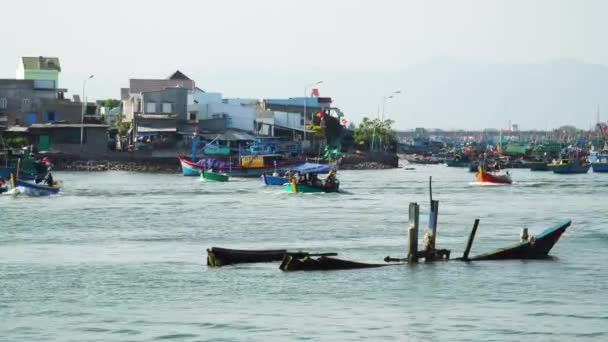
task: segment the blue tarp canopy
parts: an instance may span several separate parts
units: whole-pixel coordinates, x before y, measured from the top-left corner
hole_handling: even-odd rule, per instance
[[[302,174],[307,173],[327,173],[331,170],[336,168],[335,167],[324,164],[309,163],[305,163],[291,168],[292,173],[293,172],[297,172]]]

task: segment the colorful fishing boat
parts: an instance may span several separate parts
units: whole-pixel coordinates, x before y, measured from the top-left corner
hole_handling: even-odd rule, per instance
[[[287,177],[283,177],[276,175],[269,175],[265,173],[263,173],[261,177],[262,181],[265,185],[274,186],[281,186],[290,181]]]
[[[564,158],[560,160],[560,161],[546,165],[555,173],[558,174],[583,174],[588,172],[591,166],[589,163],[581,161],[580,159],[572,159]]]
[[[512,184],[512,180],[508,172],[504,174],[492,173],[485,171],[483,167],[480,166],[476,174],[476,178],[477,182],[483,183],[506,184]]]
[[[200,176],[202,180],[203,179],[213,181],[223,182],[227,182],[229,180],[229,176],[228,175],[210,170],[203,170],[203,171]]]
[[[215,158],[202,158],[194,162],[182,156],[178,156],[182,169],[183,175],[188,176],[199,176],[206,169],[212,169],[232,177],[259,177],[264,173],[271,173],[277,169],[286,169],[302,163],[298,160],[285,160],[284,155],[251,155],[249,156],[242,156],[238,159],[240,164],[236,164],[229,160],[228,161]]]
[[[54,183],[58,185],[50,186],[41,184],[37,184],[29,182],[24,181],[19,179],[14,179],[14,187],[22,190],[25,194],[39,196],[44,196],[58,194],[60,190],[60,186],[56,183]]]
[[[339,181],[336,177],[336,172],[334,168],[328,165],[311,163],[306,163],[290,169],[291,179],[289,183],[284,184],[284,187],[287,192],[296,193],[324,193],[339,192]],[[328,176],[323,180],[318,178],[318,174],[328,173]]]
[[[591,158],[588,160],[594,160],[590,163],[592,168],[594,173],[607,173],[608,171],[608,150],[605,150],[598,152],[595,154],[595,158],[591,159]]]
[[[481,254],[465,260],[477,261],[486,260],[526,259],[540,259],[547,258],[550,251],[557,242],[561,236],[572,223],[569,219],[544,230],[539,234],[528,238],[521,242],[509,247],[499,249],[489,252]]]

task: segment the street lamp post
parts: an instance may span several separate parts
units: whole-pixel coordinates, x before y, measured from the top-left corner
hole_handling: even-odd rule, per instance
[[[93,75],[88,76],[83,82],[82,99],[81,98],[82,103],[81,114],[81,127],[80,138],[81,152],[83,147],[84,126],[84,117],[86,105],[86,96],[85,98],[86,85],[88,80],[93,78],[95,76]]]
[[[396,95],[401,94],[401,90],[397,90],[388,95],[384,96],[383,95],[382,107],[382,111],[380,124],[384,124],[384,118],[386,103],[387,100],[390,99],[394,98]],[[382,145],[382,136],[380,133],[379,140],[379,144]]]
[[[303,136],[303,140],[306,141],[306,130],[307,110],[307,106],[308,88],[323,83],[323,81],[318,81],[316,82],[308,85],[304,87],[304,96],[303,115],[304,132]]]

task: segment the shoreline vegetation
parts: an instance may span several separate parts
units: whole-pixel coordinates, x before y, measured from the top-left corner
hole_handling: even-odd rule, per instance
[[[53,169],[59,171],[119,171],[138,172],[161,173],[181,173],[181,167],[177,158],[161,158],[131,159],[105,158],[87,159],[65,156],[60,158],[53,158]],[[375,156],[351,154],[348,154],[339,159],[339,169],[344,170],[378,170],[396,168],[398,167],[398,156],[394,154],[379,155]]]

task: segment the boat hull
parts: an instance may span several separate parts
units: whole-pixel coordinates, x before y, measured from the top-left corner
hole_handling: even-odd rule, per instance
[[[201,173],[201,178],[206,180],[222,182],[226,182],[229,180],[229,176],[224,174],[204,170],[202,174]]]
[[[546,162],[527,162],[527,164],[531,171],[551,171]]]
[[[470,162],[457,160],[451,160],[447,159],[449,160],[444,160],[444,163],[449,167],[469,167]]]
[[[15,187],[22,189],[26,193],[31,195],[35,195],[44,196],[49,195],[58,194],[60,190],[60,187],[54,186],[53,187],[44,185],[30,183],[19,179],[15,181]]]
[[[287,192],[294,193],[330,193],[339,192],[339,183],[331,187],[316,187],[306,184],[295,184],[295,188],[293,183],[287,183],[283,185]]]
[[[368,268],[376,268],[386,266],[386,264],[372,264],[356,262],[340,259],[327,257],[323,256],[316,259],[308,257],[301,258],[291,255],[285,255],[280,267],[281,270],[286,272],[295,271],[316,271],[339,270],[359,269]]]
[[[281,163],[276,165],[270,165],[262,167],[253,167],[249,168],[237,167],[223,167],[217,168],[218,171],[232,177],[259,177],[264,173],[271,173],[278,168],[282,169],[301,164],[301,162],[290,162],[288,163]],[[206,166],[192,162],[180,156],[178,158],[182,167],[182,173],[186,176],[200,176]],[[217,170],[214,166],[213,170]]]
[[[507,175],[493,175],[489,173],[485,172],[479,172],[479,170],[476,174],[476,178],[478,182],[486,183],[503,184],[512,184],[512,182],[511,178]]]
[[[284,177],[272,176],[270,176],[264,173],[261,177],[262,181],[265,185],[274,186],[281,186],[288,182],[288,179]]]
[[[591,163],[591,167],[592,167],[594,173],[608,173],[608,163],[606,162],[594,162],[596,163]]]
[[[591,166],[589,165],[561,164],[549,164],[548,166],[554,173],[559,174],[584,174],[588,172]]]
[[[244,250],[230,249],[215,247],[207,249],[207,266],[218,267],[241,263],[257,263],[266,262],[281,261],[287,252],[285,249],[273,250]]]
[[[569,220],[548,228],[530,240],[505,248],[498,249],[493,251],[475,256],[469,259],[474,261],[489,260],[523,259],[540,259],[547,258],[550,251],[557,242],[566,229],[571,225],[571,221]]]

